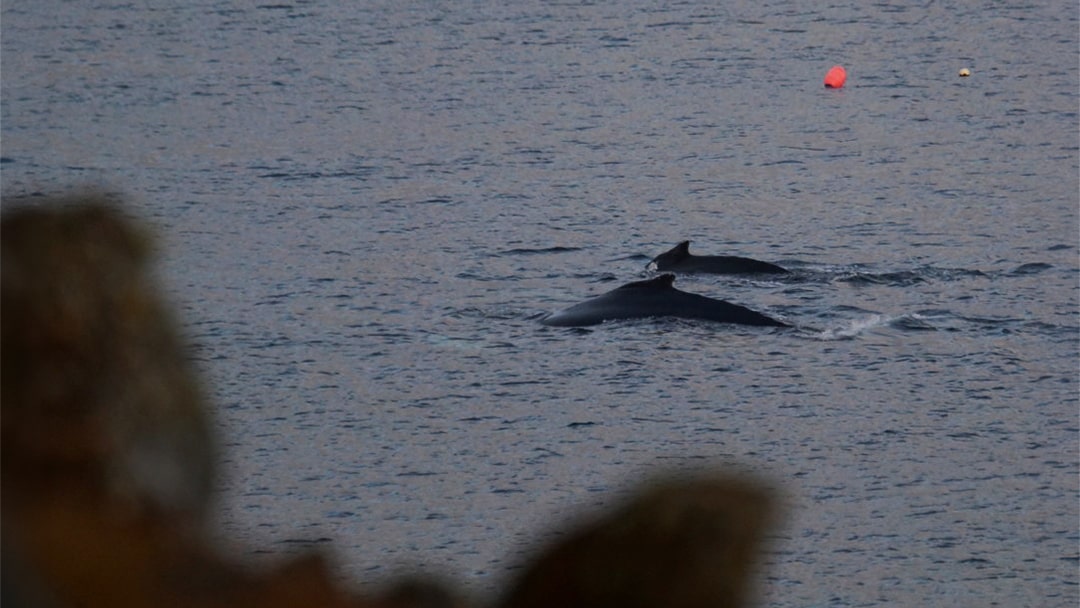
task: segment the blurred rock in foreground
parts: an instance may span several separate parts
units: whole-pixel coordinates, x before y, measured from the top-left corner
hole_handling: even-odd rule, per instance
[[[662,482],[639,491],[624,506],[572,531],[540,554],[508,592],[501,608],[581,607],[600,608],[732,608],[748,605],[753,570],[768,528],[774,518],[772,492],[757,481],[736,477],[715,477],[682,482]]]
[[[105,200],[89,197],[79,200],[54,200],[5,212],[0,223],[0,333],[0,407],[0,477],[2,481],[3,595],[4,605],[103,607],[155,606],[378,606],[356,599],[334,585],[320,557],[301,558],[275,572],[255,574],[224,560],[208,543],[204,527],[214,478],[216,447],[206,407],[181,342],[146,268],[150,252],[149,238]]]
[[[444,586],[421,579],[405,581],[374,597],[359,597],[331,575],[325,559],[317,554],[293,560],[272,571],[252,569],[224,558],[206,531],[217,452],[212,423],[184,346],[147,268],[151,240],[104,197],[86,197],[20,204],[0,217],[0,332],[0,408],[0,483],[2,487],[2,601],[6,606],[81,607],[375,607],[450,608],[464,604]],[[649,487],[622,509],[575,531],[528,566],[500,603],[506,607],[642,607],[741,606],[747,596],[750,569],[769,520],[770,492],[754,482],[733,478],[717,478]]]

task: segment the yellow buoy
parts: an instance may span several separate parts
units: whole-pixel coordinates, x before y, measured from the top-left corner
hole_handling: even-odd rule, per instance
[[[959,70],[959,76],[962,77],[966,77],[970,76],[971,72],[968,68],[963,68]]]

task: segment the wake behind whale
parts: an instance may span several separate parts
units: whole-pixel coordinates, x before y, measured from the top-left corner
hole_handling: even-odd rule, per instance
[[[673,287],[674,275],[664,274],[652,279],[629,283],[594,298],[570,307],[541,319],[541,323],[551,326],[576,327],[594,325],[604,321],[653,317],[673,317],[757,326],[790,327],[788,324],[742,306],[678,290]]]

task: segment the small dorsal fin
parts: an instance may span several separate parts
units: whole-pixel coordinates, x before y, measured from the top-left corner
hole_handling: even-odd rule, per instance
[[[665,273],[654,278],[628,283],[617,289],[662,289],[671,288],[675,279],[675,274]]]
[[[689,250],[690,241],[686,240],[679,243],[665,254],[664,255],[668,265],[673,264],[691,257]]]

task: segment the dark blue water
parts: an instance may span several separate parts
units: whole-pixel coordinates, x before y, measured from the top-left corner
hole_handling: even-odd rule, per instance
[[[850,2],[821,7],[791,3],[466,3],[450,8],[421,2],[123,3],[43,1],[2,5],[1,170],[4,199],[87,186],[126,194],[133,212],[155,224],[162,238],[161,278],[177,302],[216,403],[226,449],[220,525],[246,552],[284,555],[312,543],[333,547],[346,577],[373,582],[414,565],[459,578],[478,595],[496,587],[539,539],[568,514],[609,504],[627,482],[647,473],[736,466],[775,479],[786,491],[788,517],[776,532],[761,584],[769,606],[1075,606],[1078,599],[1078,288],[1079,284],[1078,7],[933,2],[911,7]],[[542,327],[538,316],[646,276],[648,259],[687,238],[697,253],[745,255],[783,264],[796,272],[781,278],[679,277],[677,287],[750,306],[798,325],[790,331],[667,320],[630,321],[582,331]],[[849,70],[845,89],[825,90],[821,78],[837,62]]]

